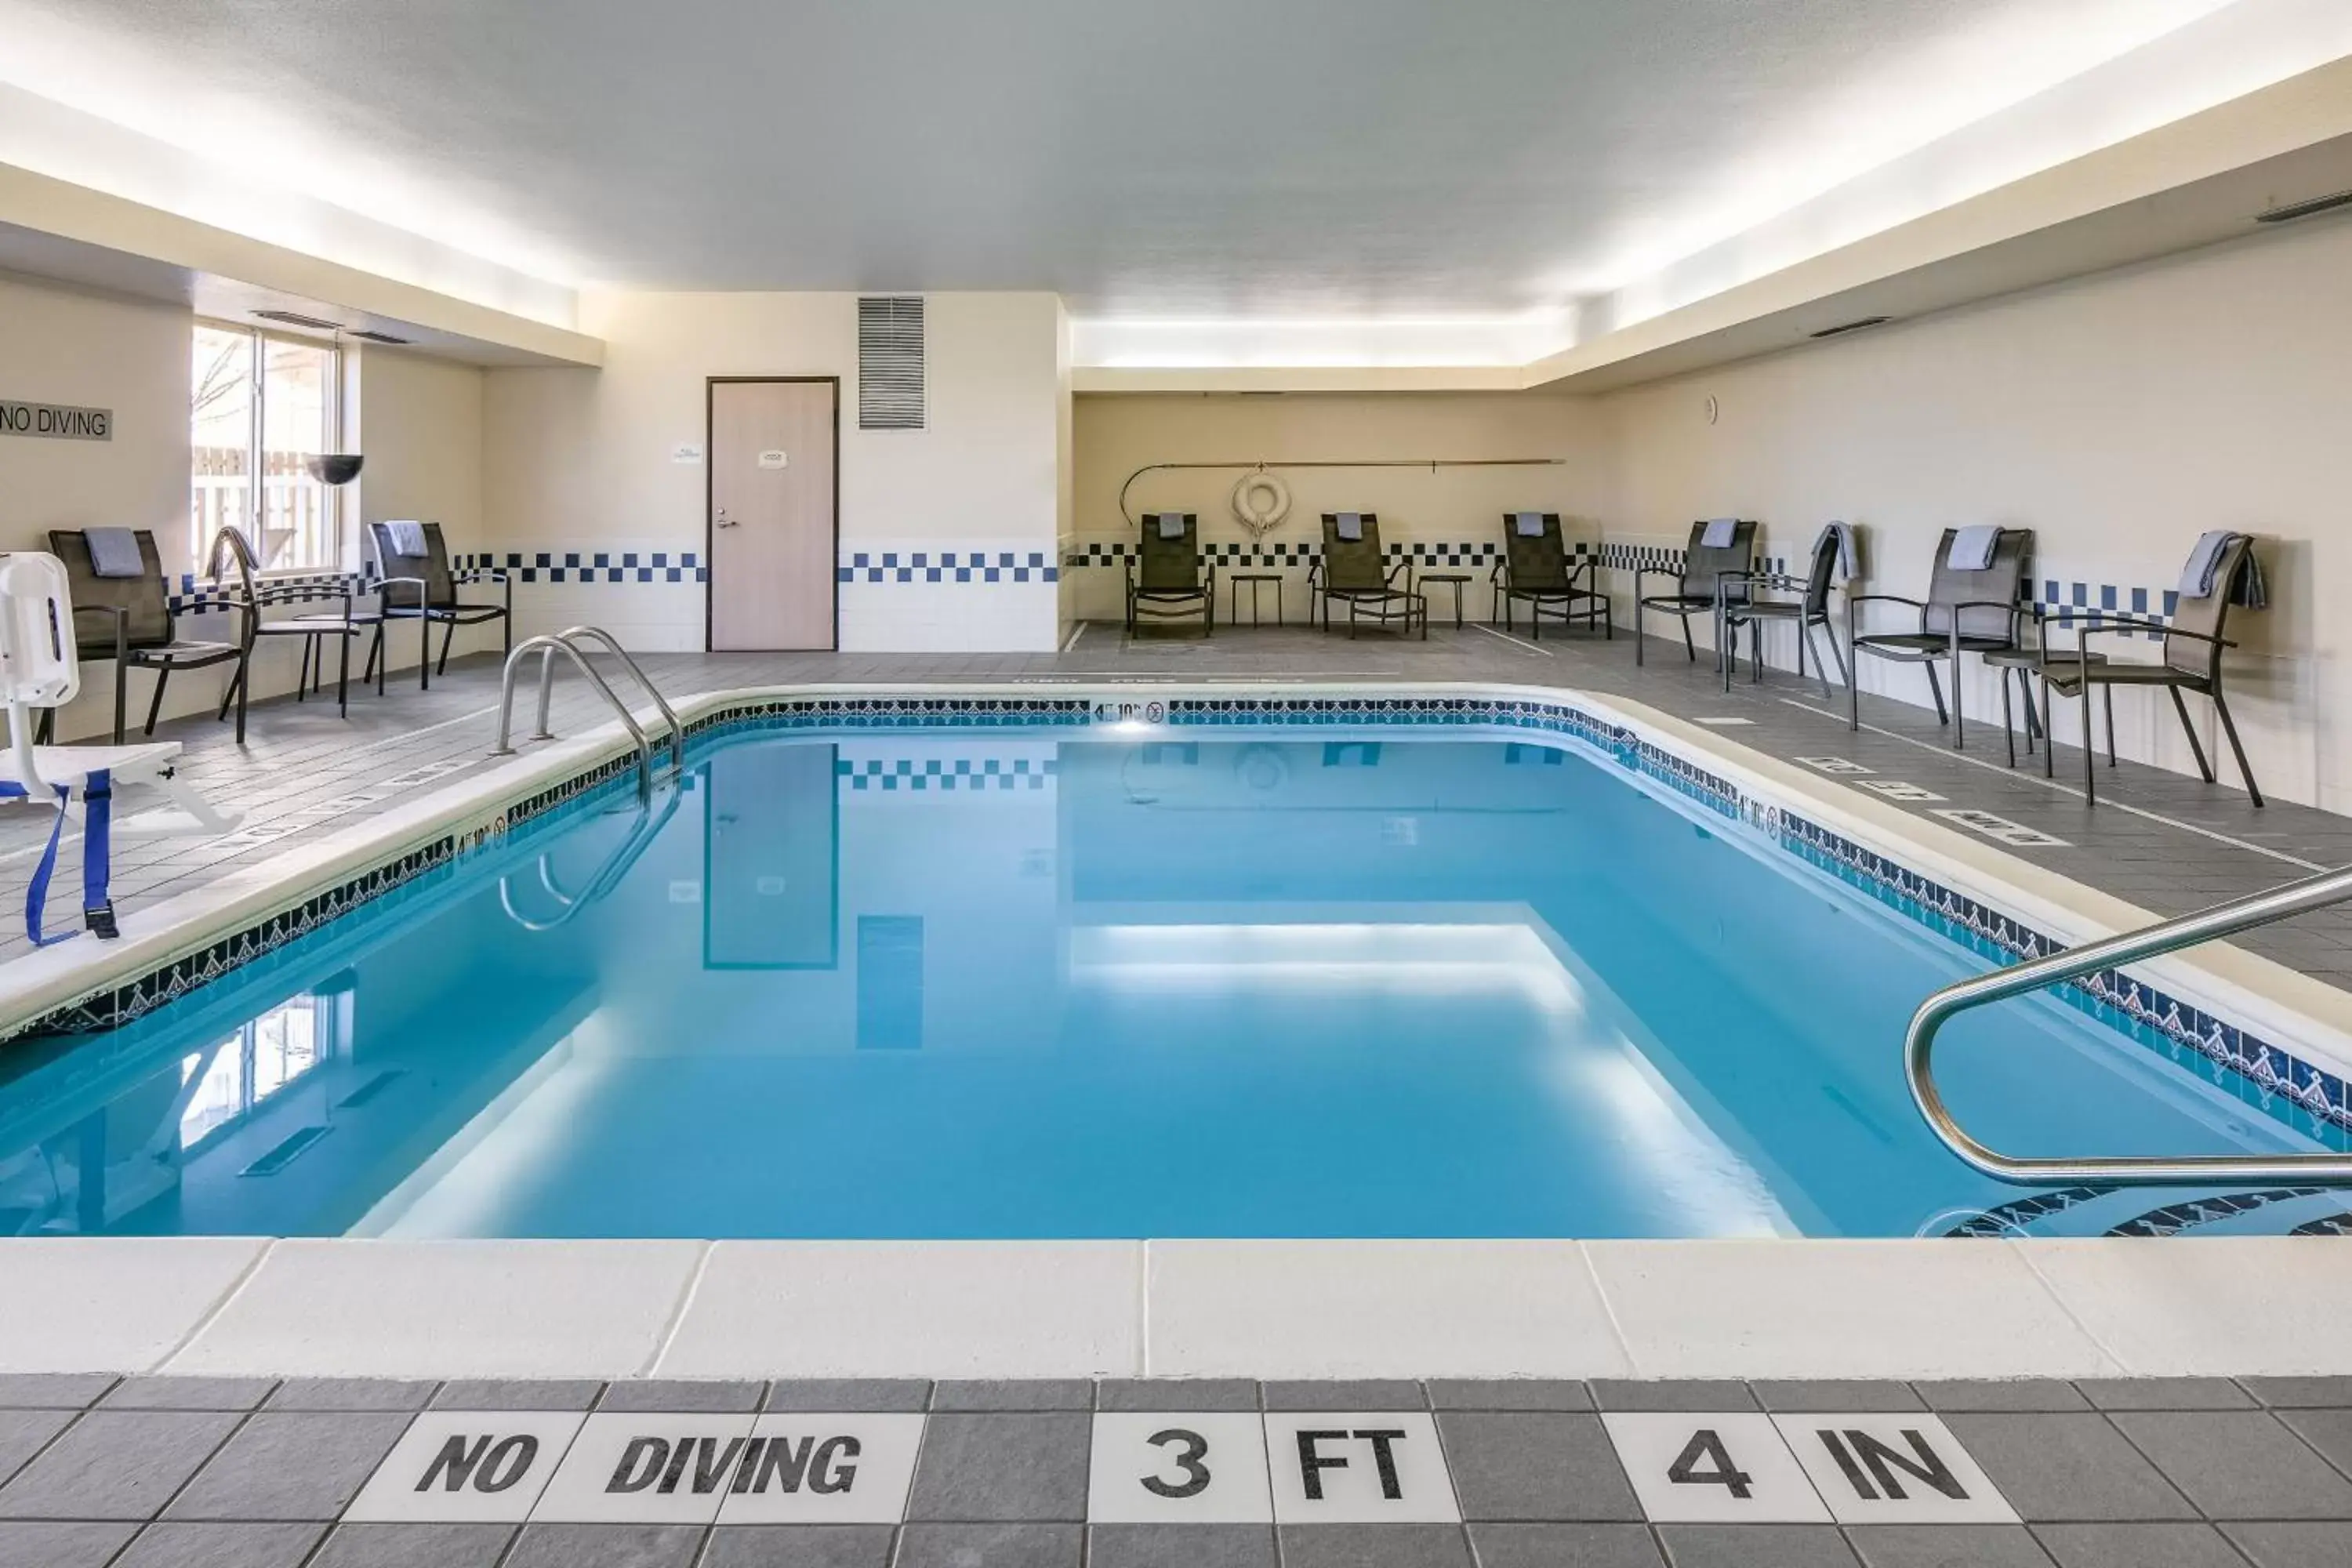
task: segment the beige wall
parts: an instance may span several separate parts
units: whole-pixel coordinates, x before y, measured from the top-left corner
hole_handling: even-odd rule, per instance
[[[2036,529],[2039,578],[2161,589],[2175,584],[2186,552],[2202,530],[2226,526],[2260,536],[2276,607],[2232,622],[2247,648],[2231,661],[2233,707],[2266,792],[2346,810],[2352,749],[2342,668],[2352,628],[2326,607],[2352,603],[2345,453],[2352,437],[2352,224],[2324,221],[1605,398],[1620,474],[1607,528],[1611,540],[1682,542],[1690,519],[1728,513],[1761,519],[1773,553],[1801,552],[1824,520],[1843,517],[1869,529],[1874,590],[1912,594],[1924,588],[1934,540],[1946,524],[1984,521]],[[2128,753],[2184,771],[2192,766],[2176,721],[2147,694],[2117,695],[2118,736]],[[1916,668],[1872,664],[1864,686],[1924,704],[1926,682]],[[1998,700],[1980,679],[1969,688],[1975,712]],[[2060,711],[2062,739],[2078,732],[2078,704]],[[2210,746],[2209,705],[2191,700]]]
[[[856,429],[856,296],[845,294],[614,294],[592,295],[583,304],[583,326],[608,344],[603,370],[489,372],[485,406],[486,505],[492,546],[513,550],[594,547],[700,552],[706,548],[706,468],[671,460],[674,447],[706,443],[706,379],[722,375],[838,376],[842,382],[839,495],[842,549],[1013,547],[1052,553],[1058,512],[1057,408],[1066,357],[1060,300],[1047,293],[926,295],[928,427],[918,432]],[[1034,595],[927,592],[937,584],[844,584],[841,630],[845,648],[1050,647],[1055,616],[1051,584]],[[614,593],[608,584],[590,592],[533,594],[534,617],[598,618],[635,647],[701,647],[704,635],[701,590]]]
[[[1426,467],[1281,470],[1293,497],[1289,515],[1266,539],[1269,545],[1317,545],[1324,510],[1377,511],[1385,542],[1500,542],[1503,513],[1521,510],[1559,510],[1573,537],[1595,538],[1611,493],[1607,421],[1590,399],[1520,395],[1082,395],[1076,399],[1075,544],[1132,541],[1136,528],[1120,515],[1120,487],[1139,467],[1162,462],[1559,458],[1561,467],[1430,469]],[[1182,510],[1199,514],[1204,542],[1243,542],[1250,537],[1228,504],[1240,470],[1155,471],[1138,479],[1127,498],[1128,513]],[[1124,574],[1115,565],[1069,568],[1077,613],[1090,619],[1117,619],[1122,613]],[[1293,568],[1284,589],[1293,619],[1305,613],[1304,569]],[[1484,567],[1467,599],[1475,616],[1487,613]]]
[[[484,373],[479,369],[393,349],[347,346],[345,425],[367,458],[361,477],[346,493],[347,559],[355,565],[366,557],[364,523],[395,519],[438,521],[453,552],[470,553],[485,542],[482,520]],[[499,629],[494,626],[458,631],[452,654],[499,647]],[[415,664],[416,637],[394,633],[394,668]],[[460,596],[470,602],[497,602],[496,585],[468,586]],[[364,663],[364,647],[354,644],[354,677]]]

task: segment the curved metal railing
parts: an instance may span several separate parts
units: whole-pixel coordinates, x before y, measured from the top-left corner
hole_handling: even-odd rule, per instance
[[[551,919],[537,919],[517,907],[510,881],[511,872],[501,876],[499,882],[500,903],[509,918],[530,931],[546,931],[561,928],[584,909],[607,896],[634,866],[676,813],[681,795],[674,779],[663,808],[656,814],[640,802],[637,821],[598,867],[579,894],[566,894],[555,881],[549,852],[539,854],[535,865],[537,878],[557,911]]]
[[[576,626],[559,633],[536,635],[516,645],[508,657],[502,673],[498,743],[492,755],[512,755],[511,721],[516,674],[525,658],[536,652],[541,658],[538,728],[533,739],[553,739],[549,724],[554,653],[561,648],[616,712],[630,735],[637,753],[640,801],[650,802],[654,780],[651,741],[629,707],[594,668],[574,639],[593,637],[617,657],[653,700],[668,728],[671,771],[683,769],[683,731],[673,710],[636,663],[608,633],[593,626]]]
[[[2088,973],[2171,952],[2352,899],[2352,867],[2326,872],[2175,920],[2080,946],[1956,984],[1935,993],[1916,1011],[1906,1034],[1906,1074],[1914,1100],[1931,1129],[1959,1157],[1988,1176],[2019,1184],[2098,1183],[2137,1185],[2261,1183],[2352,1185],[2352,1154],[2332,1152],[2270,1155],[2126,1156],[2078,1159],[2015,1158],[1994,1152],[1962,1131],[1946,1107],[1932,1075],[1932,1047],[1942,1026],[1962,1012],[2079,977]]]

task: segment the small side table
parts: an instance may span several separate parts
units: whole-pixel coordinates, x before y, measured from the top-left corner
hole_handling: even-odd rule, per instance
[[[1464,607],[1464,597],[1465,586],[1475,574],[1467,573],[1420,573],[1416,580],[1422,584],[1451,584],[1453,589],[1454,624],[1458,630],[1465,626]]]
[[[1263,625],[1260,597],[1261,585],[1272,584],[1276,595],[1276,626],[1283,625],[1282,574],[1277,573],[1261,574],[1230,574],[1229,578],[1232,587],[1230,597],[1229,625],[1239,625],[1238,607],[1241,585],[1246,584],[1250,585],[1253,614],[1252,625]]]

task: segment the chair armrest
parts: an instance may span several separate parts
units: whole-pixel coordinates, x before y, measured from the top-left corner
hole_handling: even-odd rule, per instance
[[[1385,584],[1393,587],[1401,573],[1406,574],[1408,583],[1408,593],[1410,589],[1410,574],[1412,562],[1408,558],[1400,561],[1387,572],[1383,580]]]
[[[2078,628],[2078,637],[2138,630],[2168,637],[2182,637],[2210,643],[2226,648],[2239,646],[2234,640],[2132,617],[2102,614],[2096,623]]]
[[[1685,574],[1681,570],[1653,566],[1637,568],[1635,572],[1637,598],[1643,596],[1645,592],[1643,585],[1648,576],[1656,575],[1672,579],[1679,584],[1685,581]]]
[[[1906,596],[1888,594],[1849,595],[1846,602],[1851,605],[1877,601],[1895,602],[1923,609],[1927,607],[1923,601]]]

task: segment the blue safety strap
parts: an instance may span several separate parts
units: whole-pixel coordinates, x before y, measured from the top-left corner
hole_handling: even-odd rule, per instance
[[[102,936],[114,935],[114,921],[109,893],[110,875],[110,778],[103,769],[89,774],[84,785],[85,835],[83,867],[83,905],[86,922]],[[50,835],[27,887],[26,907],[26,923],[28,938],[37,946],[50,945],[79,933],[69,931],[55,938],[43,935],[43,917],[66,822],[71,786],[53,786],[59,802]],[[21,784],[0,782],[0,798],[22,798],[29,794]]]

